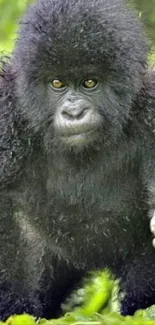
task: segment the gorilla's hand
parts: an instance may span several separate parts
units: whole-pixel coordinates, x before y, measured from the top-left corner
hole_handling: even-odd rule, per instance
[[[155,249],[155,209],[152,209],[150,213],[150,229],[153,235],[153,237],[152,244]]]

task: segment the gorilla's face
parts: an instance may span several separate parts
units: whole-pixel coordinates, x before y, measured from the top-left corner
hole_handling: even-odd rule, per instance
[[[78,151],[92,145],[97,147],[101,145],[107,146],[111,141],[115,142],[121,133],[124,126],[128,119],[132,101],[132,94],[131,90],[125,82],[124,76],[122,82],[119,73],[115,73],[115,77],[111,74],[104,76],[104,81],[98,70],[95,74],[93,69],[90,68],[87,74],[80,72],[75,75],[55,73],[50,77],[45,80],[38,81],[38,77],[30,80],[21,73],[18,85],[18,92],[20,89],[20,105],[24,108],[24,112],[29,120],[29,125],[35,131],[40,131],[46,142],[46,147],[50,148],[55,143],[62,144],[62,147],[70,149],[71,147]]]
[[[112,82],[108,81],[104,83],[100,77],[91,73],[84,77],[81,72],[81,76],[72,79],[56,76],[50,80],[48,88],[48,105],[49,117],[51,114],[52,120],[50,117],[47,128],[48,132],[48,143],[54,139],[61,142],[68,147],[73,147],[79,150],[86,146],[93,144],[99,145],[101,142],[105,144],[109,143],[111,136],[116,138],[121,131],[123,125],[128,116],[128,112],[130,104],[130,98],[123,88],[121,93],[117,92],[116,85],[114,90],[112,86]],[[124,96],[122,96],[123,90],[124,92]]]
[[[69,82],[62,79],[57,78],[51,81],[51,94],[52,98],[57,97],[54,117],[54,121],[53,126],[54,126],[55,136],[59,137],[62,142],[67,145],[78,146],[82,146],[90,143],[96,138],[98,131],[102,124],[102,119],[99,113],[99,109],[98,104],[96,98],[100,91],[99,82],[98,80],[92,77],[92,78],[83,79],[78,81],[77,84],[69,84]]]

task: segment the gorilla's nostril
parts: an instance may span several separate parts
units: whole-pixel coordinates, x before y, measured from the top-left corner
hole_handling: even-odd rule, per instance
[[[71,108],[67,109],[67,108],[62,111],[62,114],[64,118],[73,120],[75,119],[79,119],[83,118],[89,109],[90,108],[85,107],[87,108],[82,109],[84,108],[80,109],[69,109]]]
[[[69,120],[74,119],[76,118],[69,113],[70,112],[64,111],[63,110],[62,114],[65,119],[71,119]]]
[[[89,108],[86,108],[82,110],[81,111],[76,113],[75,116],[76,119],[80,119],[85,116],[86,112],[88,109]]]

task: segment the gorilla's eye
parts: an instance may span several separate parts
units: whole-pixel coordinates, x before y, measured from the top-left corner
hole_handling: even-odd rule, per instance
[[[66,86],[64,82],[58,79],[54,79],[51,83],[52,87],[56,89],[60,89],[65,87]]]
[[[85,80],[83,83],[83,87],[88,89],[92,89],[92,88],[96,87],[97,83],[98,83],[97,80],[93,79],[87,79],[89,80]]]

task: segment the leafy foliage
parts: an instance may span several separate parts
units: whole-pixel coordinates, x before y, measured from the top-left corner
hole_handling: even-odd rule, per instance
[[[0,0],[0,47],[0,51],[6,50],[9,51],[12,49],[15,37],[16,37],[16,33],[19,20],[19,18],[31,1],[32,0],[15,0],[17,1],[11,0]]]
[[[155,305],[145,310],[138,311],[134,316],[121,316],[118,308],[120,305],[121,297],[119,293],[119,281],[114,279],[112,275],[106,270],[102,272],[101,271],[93,273],[91,277],[85,281],[83,288],[76,292],[71,296],[70,300],[76,301],[75,297],[77,298],[77,302],[79,301],[79,297],[81,294],[81,306],[73,307],[71,311],[65,314],[65,316],[60,318],[51,320],[41,319],[37,320],[32,316],[26,314],[24,315],[16,315],[12,316],[4,323],[0,321],[0,325],[67,325],[155,325]]]

